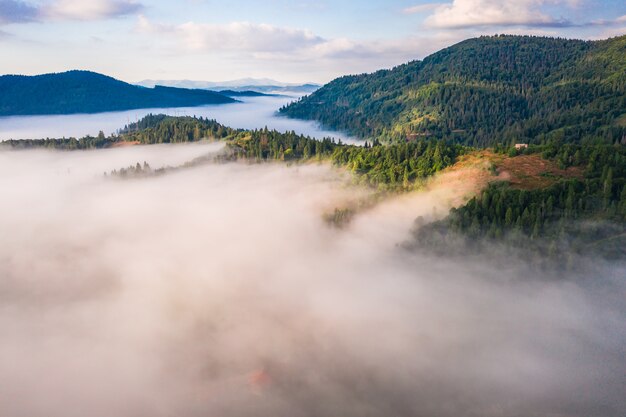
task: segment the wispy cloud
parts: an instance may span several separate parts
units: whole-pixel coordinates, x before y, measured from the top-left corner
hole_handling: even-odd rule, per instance
[[[405,14],[416,14],[428,12],[436,9],[442,6],[446,6],[446,3],[426,3],[408,7],[401,11]]]
[[[613,19],[603,19],[595,20],[589,23],[588,25],[593,26],[615,26],[622,25],[626,23],[626,15]]]

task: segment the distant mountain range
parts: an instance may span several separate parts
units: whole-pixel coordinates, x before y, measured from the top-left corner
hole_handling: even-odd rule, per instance
[[[69,71],[67,72],[33,76],[13,75],[0,76],[0,115],[27,115],[50,114],[94,113],[110,111],[118,111],[141,108],[187,107],[211,104],[233,103],[237,101],[226,94],[200,89],[190,89],[159,86],[148,88],[129,84],[101,74],[87,71]]]
[[[278,94],[291,92],[294,93],[310,93],[320,88],[320,84],[311,83],[299,84],[287,83],[265,78],[260,79],[249,78],[220,82],[181,80],[144,80],[135,84],[145,87],[152,87],[159,85],[182,88],[203,89],[217,91],[225,90],[234,91],[254,91],[262,93]]]
[[[368,74],[345,76],[335,80],[295,103],[281,109],[281,113],[294,118],[315,120],[330,128],[343,130],[362,138],[375,138],[385,141],[404,141],[424,137],[439,138],[475,146],[489,146],[495,143],[541,143],[553,139],[569,142],[593,141],[626,142],[626,36],[599,41],[584,41],[539,37],[502,35],[470,39],[435,53],[421,61],[415,61],[390,69]]]

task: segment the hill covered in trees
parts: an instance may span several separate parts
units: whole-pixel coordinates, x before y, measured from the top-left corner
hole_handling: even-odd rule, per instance
[[[526,36],[496,36],[470,39],[436,53],[424,59],[370,74],[346,76],[336,79],[312,94],[281,109],[281,113],[289,117],[316,120],[328,127],[343,130],[362,138],[375,138],[385,141],[404,141],[422,137],[442,138],[468,145],[484,147],[500,143],[526,142],[545,143],[553,139],[569,142],[597,140],[607,143],[626,142],[626,36],[594,42]]]
[[[197,106],[201,105],[231,103],[237,101],[223,94],[211,91],[158,86],[149,88],[132,85],[107,76],[87,71],[69,71],[61,73],[32,76],[10,75],[0,76],[0,115],[23,115],[91,113],[126,110],[140,108],[175,107]]]
[[[0,142],[0,148],[23,149],[45,148],[49,149],[72,150],[100,149],[126,145],[142,144],[146,145],[168,143],[183,143],[194,142],[205,139],[221,140],[228,139],[233,139],[242,131],[223,126],[214,120],[198,117],[185,116],[181,117],[168,116],[163,114],[149,114],[143,118],[120,129],[118,134],[107,136],[102,132],[95,136],[87,136],[80,138],[58,138],[11,140]]]
[[[443,141],[421,140],[410,143],[383,145],[378,142],[371,144],[367,143],[363,146],[350,145],[327,138],[320,141],[290,132],[283,133],[263,129],[243,132],[229,144],[237,156],[256,161],[271,161],[304,162],[313,160],[330,162],[337,166],[346,168],[363,184],[381,189],[397,191],[412,189],[415,182],[430,176],[454,163],[457,157],[465,152],[464,148],[458,145],[448,144]]]
[[[427,139],[404,144],[384,145],[377,141],[360,146],[350,145],[328,138],[320,140],[290,132],[280,132],[268,129],[246,130],[229,128],[209,119],[198,117],[177,117],[160,114],[156,115],[151,114],[123,128],[118,133],[107,137],[102,132],[97,136],[88,136],[81,138],[10,140],[0,143],[0,148],[21,149],[45,148],[49,149],[72,150],[100,149],[126,145],[174,143],[186,143],[209,139],[226,141],[231,152],[231,158],[260,162],[267,161],[299,162],[318,161],[327,161],[350,170],[361,183],[387,190],[410,190],[416,181],[430,176],[454,163],[457,156],[467,151],[463,146]]]

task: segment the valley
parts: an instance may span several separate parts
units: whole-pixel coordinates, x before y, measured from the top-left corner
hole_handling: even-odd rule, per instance
[[[376,59],[402,50],[399,44],[359,42],[255,23],[157,23],[141,14],[132,33],[149,33],[164,69],[148,72],[141,87],[88,71],[1,78],[0,121],[0,416],[271,417],[382,417],[612,417],[625,415],[626,335],[626,36],[589,40],[523,35],[476,36],[394,68],[337,78],[322,86],[248,79],[222,85],[200,80],[201,70],[218,71],[237,56],[221,79],[238,77],[247,58],[301,69],[287,79],[307,79],[314,67],[332,62],[334,71],[375,52]],[[452,13],[462,0],[446,4],[421,4],[394,12],[394,20],[424,13]],[[569,22],[548,20],[535,9],[541,30],[556,30]],[[200,60],[204,48],[221,49],[228,45],[220,61]],[[337,5],[301,5],[308,18]],[[167,69],[179,68],[171,80],[155,81]],[[132,1],[127,6],[150,16],[152,10]],[[620,20],[579,27],[616,26]],[[186,9],[205,7],[203,2],[188,2]],[[296,49],[299,41],[308,45],[306,55]],[[484,8],[496,7],[507,2],[483,2]],[[467,33],[458,26],[444,32]],[[211,2],[211,18],[220,2]],[[199,89],[225,87],[218,92]]]

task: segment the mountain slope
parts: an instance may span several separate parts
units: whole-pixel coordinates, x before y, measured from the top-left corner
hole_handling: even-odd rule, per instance
[[[0,76],[0,115],[70,114],[75,113],[90,113],[140,108],[196,106],[206,104],[217,104],[234,102],[235,100],[218,93],[204,90],[196,90],[157,86],[153,88],[147,88],[131,85],[107,76],[87,71],[69,71],[63,73],[32,76],[8,75]]]
[[[505,250],[512,259],[525,258],[533,263],[549,261],[572,266],[585,256],[626,259],[626,145],[589,145],[567,144],[559,147],[552,145],[529,146],[522,155],[509,156],[489,151],[474,152],[466,156],[490,165],[491,180],[482,178],[483,190],[462,206],[452,210],[448,216],[440,221],[425,225],[415,230],[414,245],[443,253],[490,253]]]
[[[621,140],[626,133],[624,118],[626,114],[626,36],[596,42],[521,36],[497,36],[470,39],[436,53],[424,59],[375,73],[342,77],[333,81],[314,93],[282,109],[282,113],[291,117],[316,120],[331,128],[340,129],[361,137],[402,140],[425,136],[453,139],[464,144],[486,146],[498,142],[536,142],[553,137],[570,141],[599,137],[610,142]]]

